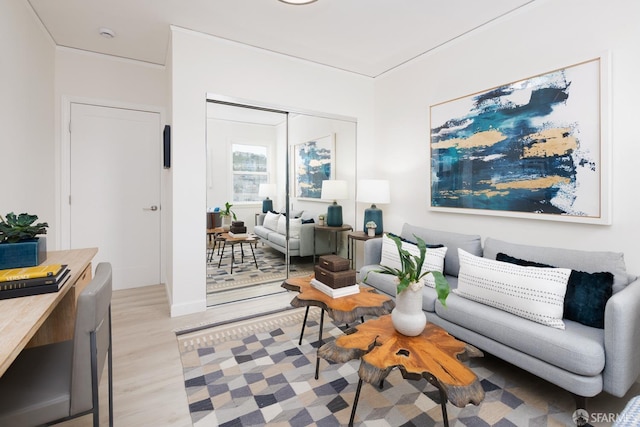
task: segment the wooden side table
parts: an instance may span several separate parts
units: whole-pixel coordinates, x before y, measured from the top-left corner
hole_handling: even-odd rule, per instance
[[[292,307],[307,307],[302,326],[299,342],[301,345],[310,307],[314,306],[322,308],[319,329],[319,342],[322,346],[322,336],[324,324],[324,315],[325,311],[334,322],[349,324],[360,318],[364,323],[364,316],[377,316],[389,314],[396,304],[389,296],[377,293],[375,289],[361,284],[359,293],[338,298],[334,298],[314,288],[310,283],[313,275],[304,277],[299,277],[286,279],[281,286],[288,290],[300,292],[291,302]],[[318,379],[319,371],[319,355],[316,364],[315,378]]]
[[[380,318],[370,320],[347,331],[347,335],[342,336],[318,349],[318,355],[326,360],[337,363],[344,363],[350,360],[360,358],[361,364],[358,373],[359,379],[349,424],[352,427],[363,381],[373,384],[380,384],[395,367],[399,368],[404,379],[418,380],[424,378],[437,388],[440,394],[444,425],[449,426],[445,402],[449,401],[457,407],[463,407],[470,403],[477,405],[484,399],[484,391],[476,375],[458,360],[460,356],[476,357],[483,356],[481,351],[470,345],[457,340],[440,327],[429,322],[422,334],[415,337],[408,337],[395,331],[389,314]]]
[[[355,255],[355,241],[366,241],[371,239],[380,238],[383,236],[379,235],[370,236],[363,231],[352,231],[347,234],[348,244],[348,254],[347,258],[348,258],[350,262],[351,268],[356,268]]]
[[[244,250],[242,245],[245,243],[249,244],[249,247],[251,251],[256,269],[258,269],[258,265],[253,248],[253,244],[257,243],[257,239],[251,236],[249,237],[244,237],[240,238],[236,237],[232,237],[227,233],[223,233],[218,237],[223,240],[222,252],[221,250],[218,266],[220,268],[225,249],[228,243],[231,247],[231,269],[230,274],[233,274],[233,268],[235,261],[235,252],[234,248],[236,244],[240,244],[241,256],[241,262],[244,262]]]
[[[322,231],[326,231],[330,233],[333,233],[334,237],[335,245],[335,249],[334,253],[337,254],[338,252],[338,232],[352,231],[353,227],[347,224],[343,224],[342,226],[336,226],[320,225],[316,224],[314,227],[314,233],[313,242],[314,246],[313,257],[313,262],[315,265],[316,253],[316,233],[318,230]]]

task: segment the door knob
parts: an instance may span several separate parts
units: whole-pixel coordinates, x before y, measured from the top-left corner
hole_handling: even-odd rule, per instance
[[[147,208],[143,208],[143,210],[157,211],[158,210],[158,206],[154,205],[150,206],[152,207]]]

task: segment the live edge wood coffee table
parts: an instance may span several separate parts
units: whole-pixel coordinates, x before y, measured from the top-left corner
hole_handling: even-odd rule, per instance
[[[350,324],[361,318],[364,323],[364,316],[379,316],[389,314],[395,306],[394,301],[388,296],[376,292],[373,288],[361,285],[359,293],[338,298],[334,298],[314,288],[310,283],[314,275],[286,279],[281,286],[288,290],[300,292],[291,302],[292,307],[307,307],[302,326],[299,342],[301,345],[310,307],[314,306],[322,308],[319,329],[319,347],[323,343],[322,339],[324,316],[325,310],[334,322]],[[319,377],[319,355],[316,364],[315,379]]]
[[[478,349],[454,338],[436,324],[428,323],[422,334],[415,337],[408,337],[395,331],[389,314],[388,315],[373,319],[346,331],[346,335],[341,336],[319,348],[318,355],[326,360],[337,363],[344,363],[350,360],[360,358],[361,362],[358,373],[359,379],[349,424],[352,427],[363,381],[382,386],[382,382],[393,369],[398,367],[405,379],[417,380],[424,378],[439,390],[444,424],[448,426],[446,406],[447,400],[458,407],[463,407],[470,403],[477,405],[484,399],[484,391],[476,375],[468,368],[460,362],[459,357],[479,357],[484,355]]]

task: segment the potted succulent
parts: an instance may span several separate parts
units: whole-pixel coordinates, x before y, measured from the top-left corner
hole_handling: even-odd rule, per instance
[[[387,236],[395,242],[398,249],[402,269],[384,266],[376,272],[397,276],[397,284],[396,306],[392,312],[392,321],[397,331],[408,336],[417,336],[423,331],[426,324],[426,317],[422,309],[422,289],[424,285],[424,277],[429,274],[433,275],[435,282],[435,289],[440,303],[446,307],[446,299],[450,291],[449,284],[441,271],[422,271],[427,249],[424,240],[414,235],[419,251],[419,256],[412,254],[402,247],[402,240],[396,236]]]
[[[231,219],[236,220],[237,220],[237,216],[236,215],[231,209],[233,205],[226,201],[224,210],[220,210],[220,214],[222,218],[222,225],[226,232],[227,231],[228,231],[230,227],[231,223]]]
[[[373,221],[368,221],[365,225],[369,237],[374,237],[375,235],[375,231],[377,227],[377,224]]]
[[[44,237],[37,237],[40,235],[46,234],[48,225],[46,222],[42,223],[35,223],[38,218],[38,215],[31,215],[27,213],[22,213],[18,215],[11,212],[6,215],[6,219],[0,215],[0,269],[27,267],[38,265],[46,259],[46,241]]]

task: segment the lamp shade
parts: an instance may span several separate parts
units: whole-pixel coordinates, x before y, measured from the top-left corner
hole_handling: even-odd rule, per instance
[[[322,183],[321,195],[321,199],[326,200],[340,200],[348,198],[348,190],[347,181],[341,180],[324,180]]]
[[[258,195],[261,197],[267,197],[265,198],[273,197],[276,191],[276,186],[275,184],[271,184],[261,183],[260,185],[259,183],[259,188]]]
[[[368,179],[364,179],[358,181],[357,200],[359,202],[377,204],[375,203],[386,204],[390,203],[390,188],[388,180]]]

